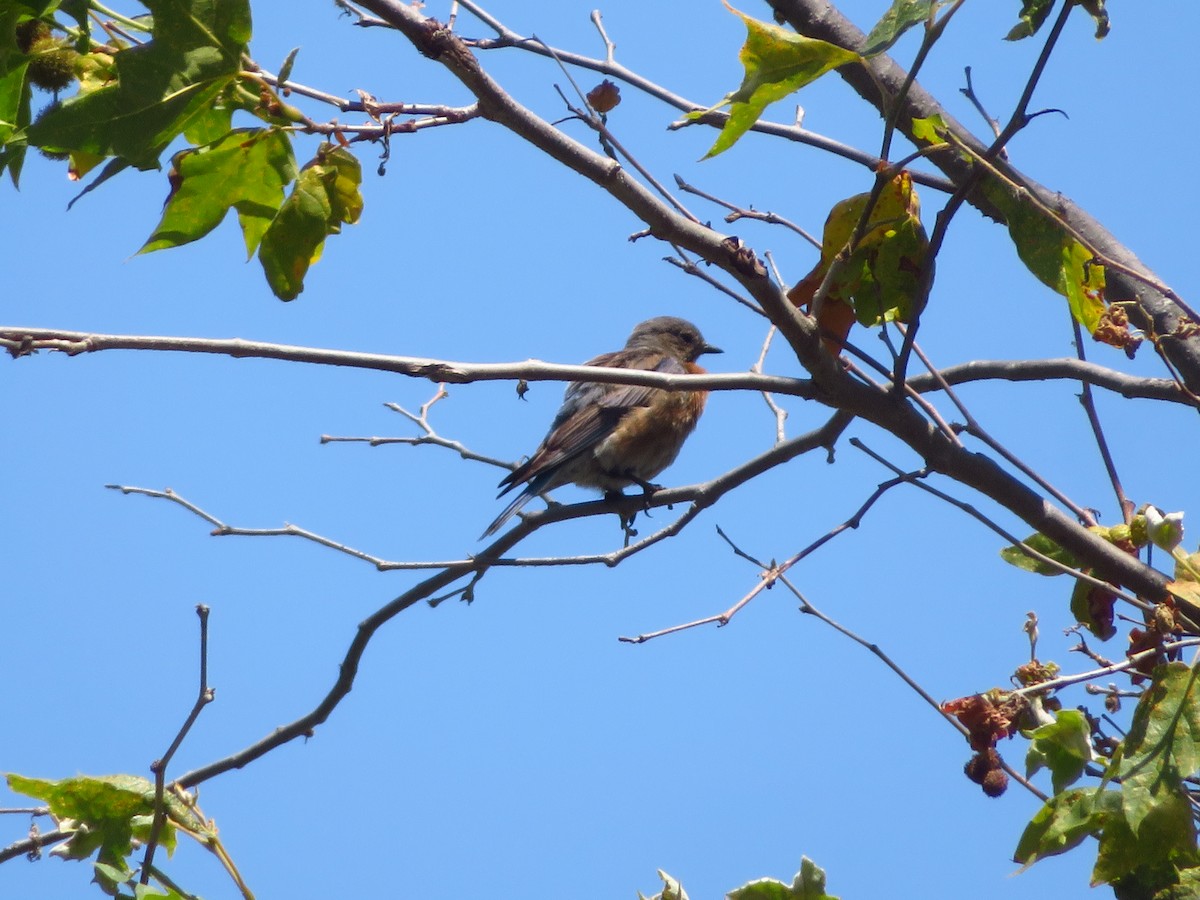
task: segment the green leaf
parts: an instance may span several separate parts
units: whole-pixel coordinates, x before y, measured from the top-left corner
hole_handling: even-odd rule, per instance
[[[796,875],[790,887],[777,880],[764,878],[753,881],[728,893],[729,900],[838,900],[838,898],[826,893],[826,873],[807,857],[802,857],[801,869]]]
[[[1154,900],[1200,900],[1200,867],[1194,866],[1177,870],[1177,880],[1175,884],[1166,887],[1154,895]]]
[[[181,152],[175,156],[172,181],[175,186],[156,229],[139,252],[144,253],[185,244],[197,240],[212,231],[224,218],[230,208],[236,209],[244,233],[248,256],[252,256],[284,200],[284,186],[296,178],[296,166],[288,134],[277,128],[233,130],[211,145]]]
[[[17,44],[16,33],[18,23],[40,15],[47,3],[24,3],[15,1],[0,5],[0,174],[7,168],[14,186],[18,186],[26,150],[26,143],[21,132],[32,121],[31,104],[32,92],[27,79],[29,56],[21,51]]]
[[[1152,684],[1140,699],[1118,764],[1123,790],[1123,808],[1131,831],[1137,836],[1147,818],[1157,813],[1168,822],[1167,827],[1176,827],[1179,808],[1190,826],[1182,781],[1200,769],[1200,701],[1197,697],[1196,671],[1179,661],[1155,668]]]
[[[282,300],[292,300],[302,292],[304,278],[310,265],[319,259],[326,236],[340,232],[342,223],[355,223],[361,214],[362,200],[359,190],[361,169],[356,158],[345,149],[327,143],[322,145],[313,161],[302,170],[291,193],[265,231],[259,250],[259,257],[272,290]]]
[[[185,139],[193,145],[198,147],[215,142],[230,132],[232,116],[234,111],[233,107],[221,105],[214,105],[203,109],[192,119],[184,132]]]
[[[925,266],[928,243],[919,215],[920,205],[908,171],[903,171],[883,187],[872,209],[856,245],[845,255],[871,198],[871,192],[859,194],[835,204],[825,223],[822,239],[821,257],[816,266],[788,294],[795,304],[807,307],[832,268],[825,311],[833,313],[839,303],[849,305],[860,325],[873,326],[888,321],[911,322]],[[823,320],[821,324],[828,332],[836,332],[836,327]]]
[[[1055,714],[1055,720],[1034,730],[1029,736],[1031,742],[1027,752],[1026,765],[1026,776],[1030,776],[1046,766],[1051,771],[1053,791],[1057,795],[1079,778],[1086,766],[1094,758],[1090,738],[1091,730],[1085,716],[1077,710],[1062,709]]]
[[[144,818],[153,815],[155,789],[153,783],[144,778],[124,775],[95,777],[81,776],[54,781],[24,777],[14,773],[7,776],[8,787],[14,792],[38,798],[46,802],[56,820],[70,819],[82,825],[61,849],[61,855],[73,859],[84,859],[99,850],[97,861],[123,872],[128,871],[124,860],[132,851],[133,837],[145,837]],[[164,800],[169,819],[184,821],[188,813],[177,798],[167,794]],[[175,830],[169,820],[163,827],[160,838],[167,849],[173,849],[176,839]]]
[[[1023,865],[1030,865],[1039,859],[1060,854],[1077,846],[1089,835],[1097,832],[1105,820],[1107,810],[1119,807],[1119,794],[1115,791],[1097,792],[1093,790],[1074,789],[1053,795],[1034,816],[1020,838],[1013,859]]]
[[[94,875],[93,881],[98,884],[105,893],[115,894],[119,885],[125,883],[129,878],[131,873],[129,867],[123,861],[120,866],[97,862],[93,864]]]
[[[884,51],[893,45],[903,33],[915,25],[930,21],[936,13],[948,0],[893,0],[892,4],[866,38],[866,48],[863,52],[863,57],[869,57]]]
[[[119,81],[64,102],[62,106],[28,129],[30,143],[59,151],[83,151],[100,156],[118,156],[141,169],[154,168],[167,144],[189,126],[241,69],[241,57],[251,34],[248,0],[143,0],[154,16],[153,41],[117,53],[114,61]]]
[[[1023,0],[1022,8],[1020,14],[1020,21],[1010,31],[1006,36],[1006,40],[1015,41],[1031,36],[1039,30],[1054,5],[1055,0]]]
[[[1105,275],[1103,266],[1093,263],[1095,253],[1068,233],[1060,222],[1031,203],[1026,195],[1012,190],[997,179],[989,177],[983,180],[983,192],[1000,210],[1006,220],[1009,232],[1023,263],[1043,283],[1067,299],[1072,315],[1091,334],[1095,332],[1105,308],[1103,298]]]
[[[277,80],[280,85],[284,84],[290,77],[298,53],[300,48],[295,46],[288,54],[283,63],[280,67],[277,76]]]
[[[938,114],[923,118],[912,119],[912,135],[914,139],[929,144],[938,144],[945,143],[946,124],[943,118]]]
[[[27,62],[22,62],[9,70],[0,74],[0,175],[7,168],[14,186],[18,186],[27,145],[23,140],[13,140],[13,136],[30,123],[32,93],[26,78]]]
[[[1115,809],[1106,816],[1095,867],[1092,874],[1092,884],[1115,883],[1121,886],[1118,896],[1154,896],[1159,888],[1177,882],[1175,863],[1196,865],[1195,835],[1188,804],[1184,798],[1176,797],[1172,802],[1159,806],[1145,819],[1136,835],[1121,810]]]
[[[1026,554],[1021,546],[1015,544],[1004,548],[999,552],[1003,560],[1020,569],[1042,575],[1051,576],[1065,574],[1059,569],[1051,566],[1042,560],[1033,558]],[[1078,562],[1072,555],[1050,538],[1040,533],[1035,533],[1024,540],[1024,544],[1034,550],[1071,568],[1078,568]]]
[[[159,888],[148,885],[138,884],[134,886],[134,896],[135,900],[157,900],[157,898],[166,898],[166,900],[188,900],[185,896],[173,889]]]
[[[727,5],[728,9],[742,19],[748,30],[747,39],[739,54],[745,73],[741,87],[706,112],[731,104],[730,115],[716,141],[704,158],[715,156],[731,147],[758,119],[768,104],[783,99],[832,69],[860,59],[859,55],[824,41],[807,38],[773,24],[759,21]],[[691,113],[691,118],[699,118],[704,112]]]

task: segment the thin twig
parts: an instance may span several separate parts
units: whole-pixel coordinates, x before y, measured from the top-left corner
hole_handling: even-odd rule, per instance
[[[910,480],[912,484],[970,515],[1013,545],[1019,547],[1023,553],[1045,565],[1085,583],[1098,587],[1144,611],[1153,611],[1153,605],[1120,590],[1113,584],[1066,565],[1038,551],[1000,526],[973,506],[919,480]],[[850,438],[849,443],[866,453],[882,465],[898,474],[904,474],[900,468],[869,448],[859,438]]]
[[[615,43],[611,41],[603,25],[601,14],[599,10],[593,10],[590,16],[592,22],[596,28],[605,46],[606,51],[605,62],[609,65],[613,65],[615,53]]]
[[[815,617],[866,649],[878,658],[888,667],[943,718],[963,736],[967,737],[967,730],[955,717],[944,711],[939,703],[881,649],[878,644],[868,641],[815,608],[799,590],[785,577],[779,580],[801,601],[801,612]],[[1049,797],[1034,785],[1022,774],[1011,767],[1008,763],[1001,760],[1002,766],[1011,777],[1044,802]]]
[[[668,256],[663,258],[665,262],[675,266],[687,274],[698,278],[732,299],[756,314],[766,318],[766,314],[759,306],[736,291],[724,284],[709,273],[706,268],[699,266],[689,258],[685,252],[676,247],[679,257]]]
[[[924,477],[924,473],[907,473],[880,484],[860,507],[847,519],[824,534],[782,563],[763,564],[738,548],[718,527],[718,532],[737,554],[762,569],[760,583],[728,609],[721,613],[633,637],[619,637],[620,641],[628,643],[643,643],[656,638],[712,623],[725,626],[734,615],[763,590],[771,588],[777,580],[783,577],[790,568],[834,538],[848,530],[857,529],[866,513],[891,488],[916,478]]]
[[[539,41],[515,32],[472,0],[459,0],[461,6],[498,34],[496,39],[464,41],[467,46],[483,51],[512,48],[557,59],[562,63],[594,71],[619,80],[652,97],[684,113],[703,112],[697,119],[686,118],[671,123],[668,128],[672,130],[696,126],[723,127],[728,118],[728,113],[720,110],[708,110],[707,106],[682,97],[619,63],[589,57],[558,48],[551,48]],[[874,155],[798,126],[760,121],[751,126],[750,130],[805,144],[843,157],[874,171],[882,162]],[[953,192],[954,184],[944,177],[927,173],[913,172],[913,180],[947,193]]]
[[[1200,645],[1200,637],[1191,637],[1168,643],[1132,654],[1122,661],[1110,664],[1094,670],[1059,677],[1011,691],[1013,695],[1025,696],[1058,690],[1065,687],[1087,681],[1091,681],[1134,668],[1145,661],[1175,650]]]
[[[725,223],[731,224],[743,218],[756,220],[771,224],[781,225],[791,230],[806,240],[820,251],[822,245],[820,241],[799,225],[772,212],[760,212],[751,208],[744,208],[719,198],[692,185],[677,174],[674,177],[677,185],[681,191],[693,194],[716,204],[730,211],[724,218]]]
[[[155,777],[154,815],[146,846],[140,878],[140,884],[148,885],[153,868],[153,860],[160,836],[167,817],[165,802],[165,776],[166,768],[205,706],[214,700],[215,692],[208,684],[207,662],[208,648],[208,627],[209,607],[200,603],[196,608],[200,626],[200,649],[199,688],[197,698],[189,714],[165,754],[150,765]]]
[[[958,89],[971,103],[993,132],[994,137],[999,137],[1002,130],[998,120],[989,115],[974,89],[972,78],[972,67],[968,65],[964,68],[966,87]],[[1007,159],[1007,153],[1005,149],[1001,147],[1000,158]]]
[[[55,829],[51,831],[34,834],[0,849],[0,864],[20,856],[35,856],[40,853],[42,847],[65,840],[73,836],[77,832],[74,830]]]
[[[1011,452],[982,427],[949,384],[942,378],[940,373],[917,343],[913,341],[911,346],[932,377],[936,380],[963,417],[965,421],[965,431],[983,442],[1067,507],[1087,526],[1096,525],[1095,517],[1092,513],[1074,502]],[[901,325],[898,326],[903,333],[905,328]]]
[[[771,392],[763,391],[761,395],[775,419],[776,429],[775,444],[783,442],[786,438],[785,423],[789,413],[776,402]],[[771,324],[764,339],[758,358],[751,368],[751,372],[762,373],[765,368],[765,360],[774,337],[778,330],[777,325]],[[783,280],[771,251],[766,251],[764,255],[777,283],[783,285]]]
[[[1081,392],[1078,396],[1087,416],[1099,452],[1118,502],[1125,524],[1131,521],[1134,509],[1134,504],[1125,493],[1099,419],[1090,385],[1086,382],[1081,382]],[[1079,361],[1087,363],[1080,324],[1072,314],[1071,318],[1074,334],[1074,341]]]
[[[570,103],[562,92],[559,92],[572,115],[592,128],[600,137],[610,155],[615,157],[613,151],[625,159],[646,181],[655,190],[678,212],[695,223],[700,225],[700,220],[696,217],[666,189],[664,185],[628,151],[612,132],[604,118],[593,109],[586,95],[577,84],[564,63],[555,50],[535,35],[531,35],[531,39],[541,44],[558,65],[574,89],[584,105],[583,110]]]

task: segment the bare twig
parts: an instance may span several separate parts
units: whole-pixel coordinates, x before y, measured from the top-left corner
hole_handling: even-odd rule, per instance
[[[972,79],[972,66],[966,66],[964,70],[966,87],[960,89],[960,93],[968,99],[992,131],[994,136],[998,138],[1001,132],[1001,127],[998,120],[989,115],[975,91]],[[1001,158],[1007,158],[1007,151],[1002,147],[1000,153]]]
[[[1154,605],[1120,590],[1114,585],[1081,571],[1070,567],[1038,551],[1000,526],[973,506],[918,480],[910,479],[910,483],[967,513],[1013,545],[1019,547],[1023,553],[1045,565],[1093,586],[1098,587],[1144,611],[1151,611]],[[902,470],[868,447],[859,438],[850,438],[850,444],[866,453],[878,462],[897,474],[904,474]]]
[[[591,21],[595,26],[605,46],[606,53],[605,62],[609,65],[613,65],[615,52],[615,43],[611,41],[603,25],[601,14],[599,10],[593,10],[590,16]]]
[[[1109,478],[1125,523],[1130,523],[1134,509],[1134,503],[1126,496],[1099,419],[1090,386],[1087,382],[1081,380],[1081,392],[1078,398],[1085,411],[1096,442],[1097,447]],[[1071,320],[1074,333],[1074,341],[1078,357],[1081,362],[1086,362],[1085,352],[1082,336],[1082,330],[1077,320],[1072,315]]]
[[[0,864],[20,856],[35,857],[40,853],[41,848],[70,838],[76,832],[73,830],[56,829],[48,832],[39,832],[0,849]]]
[[[679,268],[687,274],[698,278],[758,315],[765,317],[764,311],[757,305],[716,278],[703,267],[698,265],[688,257],[686,253],[677,247],[678,256],[664,256],[664,261]]]
[[[781,443],[786,437],[784,425],[788,415],[787,411],[778,405],[771,393],[765,391],[761,394],[768,408],[775,417],[776,427],[776,443]],[[758,359],[751,368],[752,372],[760,373],[764,371],[766,357],[774,337],[778,330],[776,326],[771,325],[764,340]],[[784,281],[775,261],[773,254],[769,250],[764,253],[765,257],[777,284],[783,285]]]
[[[700,125],[722,128],[729,115],[722,111],[706,111],[708,106],[682,97],[625,66],[607,59],[598,59],[549,46],[534,38],[523,36],[504,25],[501,21],[471,0],[460,0],[460,4],[496,33],[497,38],[466,41],[466,46],[483,51],[511,48],[558,59],[560,63],[594,71],[619,80],[652,97],[684,113],[705,112],[700,118],[679,120],[668,126],[671,130]],[[751,126],[751,131],[771,135],[818,148],[858,163],[871,170],[878,167],[880,160],[871,154],[798,126],[760,121]],[[954,185],[941,176],[914,172],[914,181],[950,193]]]
[[[1081,521],[1090,526],[1096,524],[1094,514],[1075,503],[994,438],[979,423],[918,345],[914,341],[910,346],[962,415],[965,421],[965,431],[983,442],[1072,511]],[[902,324],[897,327],[904,331]]]
[[[165,754],[150,766],[155,778],[154,814],[143,860],[140,883],[148,885],[152,873],[154,856],[167,815],[164,796],[166,768],[205,706],[215,698],[215,691],[208,685],[207,662],[208,624],[209,608],[201,603],[196,609],[200,625],[200,649],[199,688],[196,701],[180,729]]]
[[[724,218],[725,223],[732,224],[742,218],[757,220],[769,224],[779,224],[791,230],[806,240],[819,250],[822,242],[797,224],[772,212],[760,212],[751,208],[743,208],[719,198],[692,185],[677,174],[673,177],[680,190],[708,200],[730,211]]]
[[[967,730],[956,718],[943,710],[940,704],[885,652],[874,642],[868,641],[815,608],[799,590],[785,577],[780,580],[801,602],[801,612],[815,617],[866,649],[878,658],[927,704],[963,736],[967,736]],[[1040,799],[1044,801],[1048,799],[1047,795],[1035,786],[1022,774],[1014,769],[1006,762],[1002,761],[1002,766],[1011,777]]]
[[[760,583],[728,609],[721,613],[634,637],[620,637],[620,641],[631,643],[642,643],[660,637],[707,624],[726,625],[732,617],[764,589],[769,589],[797,563],[843,532],[857,528],[868,510],[891,488],[911,480],[924,477],[924,473],[919,472],[900,475],[879,485],[851,517],[828,531],[803,549],[782,563],[765,565],[738,548],[718,527],[718,533],[731,547],[737,555],[750,561],[763,570]]]

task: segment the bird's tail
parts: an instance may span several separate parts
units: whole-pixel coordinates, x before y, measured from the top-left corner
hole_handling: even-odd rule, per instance
[[[496,532],[514,515],[518,512],[533,498],[546,489],[549,481],[549,472],[534,478],[521,490],[480,536],[479,540],[485,539]],[[501,492],[501,496],[516,485],[511,484]]]

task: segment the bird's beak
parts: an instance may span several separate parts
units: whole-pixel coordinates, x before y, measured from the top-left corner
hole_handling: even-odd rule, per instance
[[[709,354],[719,354],[725,352],[720,348],[707,343],[704,343],[698,355]]]

